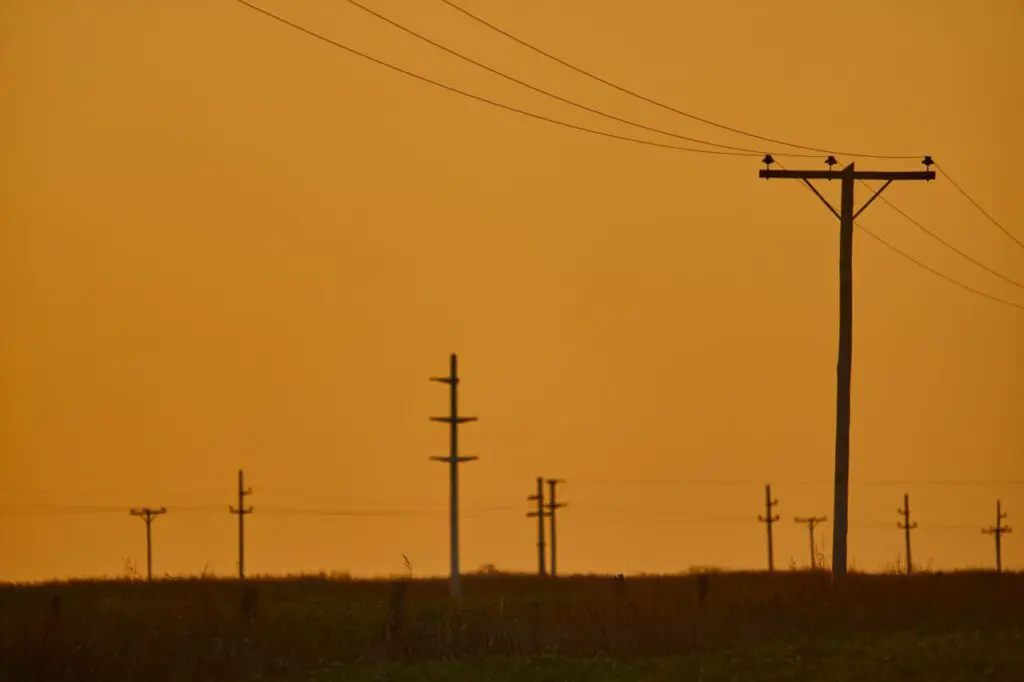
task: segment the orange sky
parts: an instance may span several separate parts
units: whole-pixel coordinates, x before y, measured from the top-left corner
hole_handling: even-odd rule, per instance
[[[566,477],[559,537],[561,571],[673,571],[693,565],[764,566],[763,483],[772,481],[784,521],[776,530],[776,564],[806,561],[806,530],[792,516],[831,513],[837,323],[837,222],[798,182],[758,180],[758,159],[686,154],[585,135],[473,102],[362,61],[227,0],[5,0],[0,3],[0,275],[2,282],[0,353],[0,580],[120,573],[126,557],[144,566],[144,525],[126,513],[133,504],[171,507],[154,525],[155,573],[234,572],[236,520],[227,514],[239,466],[255,489],[248,538],[250,572],[346,570],[359,575],[402,571],[403,552],[420,575],[447,571],[447,471],[427,457],[446,452],[446,429],[426,419],[447,409],[445,388],[428,382],[459,352],[465,410],[482,420],[465,428],[464,451],[482,459],[463,468],[463,566],[535,567],[535,524],[523,517],[536,475]],[[573,62],[689,112],[803,144],[888,154],[931,154],[1010,230],[1024,239],[1018,172],[1024,152],[1024,6],[1018,0],[858,2],[723,3],[462,0],[464,6]],[[1024,518],[1024,375],[1024,312],[955,288],[858,232],[855,245],[852,479],[851,510],[850,554],[857,567],[878,569],[903,551],[896,510],[909,491],[916,520],[915,560],[940,567],[989,565],[996,498],[1015,520]],[[528,52],[434,0],[365,3],[449,46],[531,82],[629,119],[726,144],[763,146],[629,99]],[[524,91],[382,24],[341,0],[264,0],[261,5],[342,42],[456,86],[550,116],[620,134],[657,138]],[[886,197],[948,241],[1007,276],[1024,282],[1024,253],[944,181],[891,186]],[[1024,305],[1024,292],[967,263],[878,202],[862,222],[933,268],[987,292]],[[271,513],[274,508],[423,512],[411,518],[341,517]],[[22,504],[124,506],[112,513],[28,515]],[[1024,538],[1006,538],[1005,565],[1024,568]],[[881,484],[935,479],[1006,481],[987,485]],[[860,168],[921,169],[916,162],[858,161]],[[812,159],[787,161],[787,167],[825,167]]]

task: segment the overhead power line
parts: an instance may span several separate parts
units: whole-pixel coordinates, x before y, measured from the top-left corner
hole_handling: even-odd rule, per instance
[[[519,44],[580,74],[621,92],[663,109],[696,121],[737,134],[783,146],[824,154],[862,158],[904,160],[921,158],[922,154],[901,156],[843,152],[799,144],[765,136],[717,122],[685,111],[641,94],[595,74],[588,70],[571,63],[522,39],[456,4],[450,0],[440,0],[445,4],[473,20]]]
[[[879,199],[907,221],[946,247],[978,267],[1006,282],[1024,291],[1024,284],[1004,275],[974,258],[957,247],[944,239],[921,223],[882,195]],[[872,189],[867,183],[860,181],[865,188]]]
[[[861,222],[855,220],[854,225],[875,240],[909,261],[946,281],[967,291],[1001,304],[1018,309],[1024,310],[1024,304],[1019,304],[987,293],[963,283],[943,273],[915,258],[865,227]],[[803,185],[809,192],[816,193],[812,186]],[[919,227],[938,239],[939,238],[919,224]],[[780,167],[784,168],[783,164],[779,163]]]
[[[757,153],[717,149],[701,149],[653,141],[612,133],[567,122],[525,110],[468,92],[395,65],[358,50],[291,21],[245,0],[235,0],[240,4],[280,23],[340,49],[401,74],[445,90],[504,110],[563,127],[607,138],[648,146],[685,152],[729,156],[755,157],[761,154]]]
[[[936,167],[941,175],[947,179],[954,187],[963,196],[993,224],[1005,234],[1020,247],[1024,248],[1024,241],[1022,241],[1005,227],[990,214],[974,199],[942,168],[936,163]]]
[[[727,145],[684,135],[617,116],[559,95],[501,71],[446,46],[354,0],[345,0],[352,5],[378,19],[410,35],[466,62],[509,81],[558,101],[599,116],[644,130],[686,141],[732,151],[759,155],[766,151],[751,148]],[[775,156],[800,157],[819,157],[817,153],[782,153]]]

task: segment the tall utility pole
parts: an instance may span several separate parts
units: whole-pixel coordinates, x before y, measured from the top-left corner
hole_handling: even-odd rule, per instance
[[[799,517],[794,518],[797,523],[804,523],[808,525],[810,540],[810,567],[812,571],[816,569],[816,556],[814,531],[817,524],[826,521],[827,517],[823,516],[821,517],[807,517],[803,518]]]
[[[556,522],[556,509],[567,506],[565,504],[556,502],[556,485],[565,481],[558,479],[548,479],[547,482],[549,486],[549,500],[546,506],[550,520],[550,574],[553,578],[557,576]]]
[[[996,571],[1001,573],[1001,541],[1002,535],[1011,533],[1013,529],[1002,524],[1003,519],[1007,518],[1007,514],[1001,511],[1001,501],[997,501],[997,518],[995,526],[983,530],[982,532],[986,534],[990,534],[994,536],[995,543],[996,565]]]
[[[852,353],[852,323],[853,311],[852,282],[853,230],[855,220],[894,180],[933,180],[936,174],[929,169],[933,162],[929,155],[922,159],[927,171],[918,172],[856,171],[853,162],[837,172],[831,168],[838,163],[832,155],[825,160],[830,169],[826,171],[804,170],[773,170],[769,167],[775,160],[767,154],[763,161],[767,168],[758,172],[761,178],[797,179],[805,183],[840,221],[839,277],[840,289],[835,453],[834,514],[832,574],[834,580],[842,581],[847,575],[847,552],[849,473],[849,443]],[[809,181],[816,180],[841,180],[841,204],[838,212]],[[870,180],[884,181],[883,185],[858,209],[854,209],[854,182]]]
[[[244,521],[245,515],[253,513],[253,509],[250,505],[247,509],[244,505],[244,498],[252,493],[252,488],[244,488],[244,477],[243,470],[238,470],[238,507],[229,506],[230,513],[238,515],[238,565],[239,579],[244,581]]]
[[[542,576],[546,575],[545,564],[544,520],[546,514],[545,509],[543,489],[543,478],[538,476],[536,480],[537,486],[537,491],[535,495],[531,495],[527,497],[527,501],[535,501],[537,506],[536,511],[526,513],[528,518],[537,517],[538,549],[538,575]]]
[[[773,515],[772,509],[779,504],[777,499],[773,500],[771,494],[771,486],[769,484],[765,486],[765,506],[766,510],[765,515],[758,515],[758,521],[766,524],[767,530],[768,568],[769,573],[774,571],[772,525],[781,518],[777,513]]]
[[[905,532],[905,541],[906,561],[907,565],[906,572],[908,576],[912,574],[913,566],[911,548],[911,532],[919,524],[910,522],[910,516],[909,495],[904,493],[904,507],[897,512],[904,517],[904,521],[897,526]]]
[[[458,426],[463,423],[477,421],[476,417],[460,416],[458,412],[458,385],[460,380],[458,375],[457,356],[453,352],[450,356],[450,374],[445,377],[431,377],[431,381],[448,384],[450,389],[450,415],[445,417],[430,417],[431,421],[446,423],[450,425],[450,448],[448,457],[433,457],[429,459],[449,463],[450,493],[450,592],[452,597],[461,598],[461,589],[459,559],[458,464],[478,459],[476,456],[460,456],[458,448]]]
[[[131,515],[140,517],[144,520],[146,528],[147,560],[147,580],[152,582],[152,544],[151,525],[153,518],[159,515],[165,514],[167,511],[165,507],[161,507],[156,509],[145,507],[140,509],[133,509],[129,511]]]

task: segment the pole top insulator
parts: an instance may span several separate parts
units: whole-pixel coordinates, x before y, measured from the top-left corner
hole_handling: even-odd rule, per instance
[[[768,170],[771,165],[776,162],[775,161],[771,154],[766,154],[762,160],[762,164],[763,162]]]
[[[834,155],[829,155],[824,162],[828,165],[831,171],[833,166],[837,165],[838,162]]]
[[[930,170],[930,166],[934,165],[934,161],[930,155],[925,155],[921,163],[926,166],[926,169]]]

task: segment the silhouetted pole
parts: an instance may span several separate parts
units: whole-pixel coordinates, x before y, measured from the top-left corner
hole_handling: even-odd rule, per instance
[[[919,524],[910,522],[910,516],[909,495],[905,493],[904,498],[904,507],[897,512],[904,516],[904,521],[898,524],[899,528],[903,529],[905,534],[906,558],[907,567],[906,571],[908,576],[912,574],[913,568],[911,548],[911,532]]]
[[[810,567],[812,571],[816,568],[816,556],[814,530],[817,524],[826,521],[827,517],[823,516],[821,517],[807,517],[803,518],[799,517],[794,518],[797,523],[804,523],[808,525],[810,540]]]
[[[131,515],[140,517],[144,520],[146,528],[147,560],[147,580],[152,581],[152,547],[151,524],[154,517],[163,514],[167,512],[166,508],[162,507],[156,509],[145,507],[147,508],[133,509],[130,512]]]
[[[460,380],[458,376],[457,355],[453,353],[450,357],[450,374],[446,377],[431,377],[431,381],[448,384],[450,388],[450,415],[446,417],[429,417],[432,421],[450,424],[450,454],[446,457],[431,457],[432,460],[450,463],[450,592],[455,599],[461,597],[460,570],[459,565],[458,465],[463,462],[477,460],[477,456],[459,456],[458,451],[458,424],[476,421],[476,417],[458,416],[458,385]]]
[[[233,514],[238,514],[238,574],[240,580],[244,580],[244,516],[253,512],[253,507],[244,508],[244,497],[252,494],[252,488],[244,488],[244,475],[241,469],[238,472],[238,507],[229,506],[229,511]]]
[[[1001,501],[997,501],[997,520],[995,526],[983,530],[982,532],[986,534],[993,534],[995,542],[996,571],[1001,573],[1001,541],[1002,535],[1011,533],[1013,529],[1002,524],[1003,519],[1007,518],[1007,514],[1001,511]]]
[[[781,518],[778,514],[772,515],[772,508],[778,505],[778,500],[773,500],[771,494],[771,486],[769,484],[765,486],[765,499],[766,511],[765,515],[759,515],[758,520],[766,524],[767,530],[768,568],[769,573],[774,571],[772,525]]]
[[[557,559],[556,536],[556,509],[567,506],[565,504],[556,502],[556,485],[564,481],[557,479],[548,479],[547,482],[549,486],[549,500],[546,506],[550,520],[550,574],[553,578],[557,576]]]
[[[544,519],[546,515],[544,509],[543,478],[538,476],[536,480],[537,486],[537,494],[526,497],[528,501],[535,501],[537,506],[536,511],[526,513],[528,518],[537,517],[538,549],[538,575],[542,576],[546,575],[545,564]]]
[[[928,170],[920,172],[856,171],[853,162],[837,172],[831,168],[838,163],[831,155],[826,161],[829,171],[795,170],[771,170],[770,165],[775,162],[771,155],[765,155],[766,168],[758,172],[761,178],[797,179],[803,181],[825,204],[840,221],[840,247],[839,262],[840,278],[839,345],[837,369],[837,394],[835,456],[835,478],[832,576],[835,581],[845,579],[847,571],[847,551],[849,472],[849,440],[852,356],[852,315],[853,309],[852,286],[853,227],[856,219],[894,180],[933,180],[936,174],[929,169],[933,161],[929,155],[922,161]],[[841,180],[841,207],[838,212],[809,181],[814,180]],[[854,182],[880,179],[884,184],[860,209],[854,210]]]

